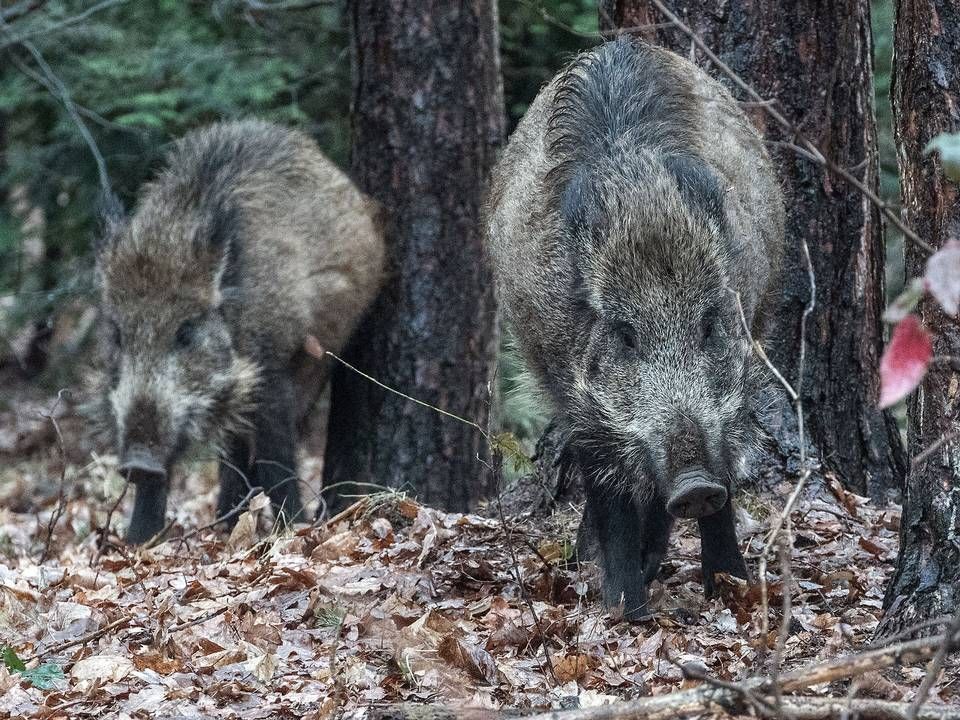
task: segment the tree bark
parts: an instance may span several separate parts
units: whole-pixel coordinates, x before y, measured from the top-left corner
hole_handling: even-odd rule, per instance
[[[772,361],[795,386],[801,386],[809,436],[825,468],[839,474],[849,490],[879,498],[902,487],[905,458],[894,418],[877,409],[879,360],[883,339],[881,316],[884,304],[883,242],[878,213],[855,188],[789,149],[790,140],[760,106],[743,106],[764,135],[785,189],[788,217],[782,294],[767,344]],[[872,49],[868,0],[842,0],[829,4],[804,0],[786,7],[778,0],[668,0],[664,3],[697,33],[717,56],[777,108],[838,165],[852,169],[862,182],[873,189],[878,185],[878,160],[873,106]],[[692,41],[679,29],[654,26],[665,21],[651,0],[600,0],[601,23],[606,29],[625,28],[690,57]],[[796,445],[796,424],[786,403],[782,403],[768,430],[776,440],[775,463],[783,467]],[[816,306],[807,321],[805,368],[800,380],[801,317],[811,292],[801,241],[807,241],[816,280]],[[714,68],[713,74],[744,99],[723,74]]]
[[[488,388],[498,343],[492,282],[482,247],[480,210],[484,185],[505,129],[499,65],[495,0],[419,0],[351,0],[353,70],[353,173],[360,186],[385,206],[392,262],[384,290],[347,352],[352,364],[388,386],[485,427],[490,404]],[[324,485],[357,482],[412,489],[421,501],[453,510],[465,510],[489,492],[490,477],[477,457],[485,454],[485,441],[478,429],[398,396],[339,366],[335,372]]]
[[[957,186],[945,178],[939,158],[924,152],[929,141],[941,132],[960,132],[960,6],[948,0],[901,0],[897,3],[892,94],[902,198],[907,220],[920,237],[936,248],[957,237],[960,208],[957,203]],[[882,632],[890,632],[921,619],[956,611],[960,599],[960,446],[949,442],[923,462],[914,463],[909,476],[901,525],[901,545],[897,568],[884,600],[887,612]],[[908,444],[912,457],[943,437],[960,430],[956,406],[959,374],[948,364],[934,364],[909,405]],[[932,333],[934,355],[957,355],[960,351],[960,330],[956,318],[948,317],[934,300],[926,299],[919,309],[924,324]],[[922,249],[907,245],[907,275],[923,275],[927,256]]]

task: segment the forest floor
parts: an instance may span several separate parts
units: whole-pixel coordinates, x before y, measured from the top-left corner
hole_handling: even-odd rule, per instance
[[[364,717],[372,707],[412,701],[484,708],[575,708],[664,694],[700,685],[693,672],[732,682],[765,672],[775,654],[784,586],[780,561],[772,557],[768,571],[770,610],[765,627],[759,589],[727,578],[721,599],[703,599],[695,524],[679,525],[653,593],[652,618],[632,625],[602,610],[594,572],[566,568],[578,518],[574,507],[537,521],[444,513],[397,493],[371,496],[330,521],[281,533],[271,532],[268,503],[260,495],[232,533],[202,528],[214,518],[215,469],[202,462],[180,472],[168,511],[172,538],[149,549],[126,548],[120,540],[129,501],[110,457],[94,453],[80,440],[85,424],[61,407],[57,427],[43,415],[55,405],[50,398],[0,412],[0,718],[301,718]],[[790,623],[781,650],[784,673],[865,649],[878,625],[884,589],[896,558],[899,507],[877,507],[832,483],[802,496],[794,512]],[[855,682],[824,683],[805,689],[806,696],[910,701],[926,674],[924,663],[864,674]],[[787,481],[768,491],[742,495],[740,530],[749,566],[756,570],[770,519],[779,513],[792,486]],[[930,701],[960,705],[960,664],[949,660],[932,685]]]

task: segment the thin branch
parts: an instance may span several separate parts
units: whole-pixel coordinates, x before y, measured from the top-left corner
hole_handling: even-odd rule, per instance
[[[331,6],[336,4],[336,0],[278,0],[275,2],[264,2],[261,0],[243,0],[247,10],[258,12],[301,10],[311,9],[324,6]]]
[[[734,295],[737,305],[742,326],[753,350],[783,387],[792,401],[796,401],[799,397],[795,389],[770,360],[761,344],[757,340],[753,338],[752,333],[745,315],[741,297],[739,291],[728,290]]]
[[[108,511],[103,527],[100,530],[100,537],[97,544],[97,551],[92,560],[93,564],[98,561],[109,541],[110,526],[114,514],[125,497],[131,483],[127,476],[122,491]]]
[[[23,17],[38,9],[44,5],[46,0],[22,0],[22,1],[5,9],[0,9],[0,18],[3,22],[10,23]]]
[[[927,672],[915,697],[906,714],[906,720],[917,720],[928,695],[944,664],[948,653],[953,645],[957,644],[960,631],[960,613],[957,613],[947,632],[944,640],[931,662]]]
[[[146,550],[169,540],[176,540],[180,542],[184,542],[193,537],[222,523],[231,519],[246,509],[247,503],[257,494],[263,491],[261,487],[256,486],[250,488],[246,495],[232,509],[208,524],[193,529],[188,532],[173,538],[165,538],[174,523],[169,523],[143,545]]]
[[[72,119],[93,157],[97,168],[100,185],[103,192],[108,193],[112,191],[105,161],[94,139],[72,99],[68,89],[54,72],[38,49],[31,42],[23,40],[17,42],[24,47],[32,57],[52,87],[53,94],[63,105]],[[7,35],[11,35],[8,25],[0,18],[0,30]],[[25,67],[18,58],[12,55],[14,63],[20,68]]]
[[[34,29],[9,38],[4,42],[0,44],[0,51],[18,45],[25,45],[25,41],[31,38],[42,36],[48,38],[55,33],[84,21],[103,10],[128,2],[130,0],[104,0],[79,14],[55,23]],[[2,17],[0,20],[6,21],[7,17]]]
[[[63,398],[64,393],[69,393],[68,389],[61,389],[57,395],[56,401],[49,411],[40,415],[50,421],[56,434],[58,451],[61,463],[57,505],[48,522],[44,548],[39,561],[41,565],[49,558],[54,530],[66,508],[66,495],[65,491],[67,462],[64,439],[59,424],[56,419],[55,414]]]
[[[529,0],[520,0],[521,4],[530,9],[537,11],[545,22],[574,36],[592,40],[598,40],[608,36],[646,32],[654,30],[671,28],[675,25],[671,22],[651,23],[650,24],[619,28],[608,33],[602,32],[587,32],[579,30],[553,15],[542,5],[533,3]]]
[[[951,443],[960,438],[960,430],[954,430],[946,433],[932,443],[911,459],[911,472],[923,464],[942,447]]]
[[[349,369],[364,378],[385,390],[414,403],[430,409],[460,422],[479,431],[486,441],[491,442],[491,436],[476,422],[462,417],[426,402],[413,397],[391,387],[378,380],[372,376],[360,370],[348,362],[328,350],[323,350],[324,354],[329,356]]]
[[[113,630],[130,624],[134,619],[125,616],[98,629],[75,639],[59,643],[29,658],[24,659],[25,663],[59,653],[77,646],[81,646],[98,639],[104,636]]]
[[[512,568],[521,599],[525,604],[530,612],[539,635],[547,668],[555,686],[560,686],[550,654],[547,637],[545,633],[538,613],[527,595],[525,586],[520,571],[520,564],[517,557],[513,539],[512,527],[507,521],[503,508],[502,498],[503,484],[503,454],[499,444],[489,443],[488,447],[491,454],[491,462],[489,466],[497,492],[497,508],[501,525],[506,535],[507,546],[510,552]],[[493,398],[493,379],[487,385],[488,397]],[[493,437],[492,425],[484,435],[488,438]],[[492,424],[493,420],[493,412],[488,414],[488,422]]]
[[[794,138],[808,159],[838,175],[852,185],[878,209],[888,221],[897,227],[910,241],[930,254],[934,253],[934,248],[924,241],[908,226],[900,218],[887,203],[848,170],[826,157],[816,144],[804,135],[799,128],[776,109],[775,105],[763,97],[715,54],[700,37],[660,0],[649,0],[659,11],[665,17],[687,36],[716,66],[722,72],[778,123],[788,136]]]

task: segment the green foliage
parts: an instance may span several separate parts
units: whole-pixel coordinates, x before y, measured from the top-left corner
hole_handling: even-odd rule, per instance
[[[10,31],[13,36],[29,35],[70,94],[105,159],[113,186],[127,206],[159,163],[171,140],[192,128],[219,119],[254,116],[302,127],[312,133],[335,160],[344,161],[348,151],[347,117],[349,78],[345,26],[336,7],[323,6],[308,10],[253,13],[240,2],[186,3],[170,0],[149,3],[125,2],[103,10],[72,26],[62,24],[90,7],[89,1],[65,0],[50,2],[17,23]],[[61,299],[55,290],[83,275],[95,226],[100,193],[95,160],[63,104],[45,85],[43,71],[23,48],[16,46],[0,53],[5,70],[0,77],[0,124],[6,124],[6,168],[0,167],[0,188],[25,187],[29,208],[41,208],[45,222],[43,260],[30,276],[8,270],[22,265],[24,240],[7,206],[0,220],[0,293],[17,293],[21,302],[31,305],[26,315],[43,316],[54,310]]]
[[[874,49],[874,78],[875,104],[881,173],[881,192],[884,198],[897,198],[899,193],[898,174],[896,156],[896,149],[893,134],[892,113],[890,92],[893,51],[893,31],[894,9],[893,0],[874,0],[871,6]]]
[[[520,119],[539,90],[563,65],[579,52],[599,43],[597,0],[500,0],[499,7],[501,31],[502,70],[504,79],[506,109],[512,126]]]
[[[53,689],[59,681],[65,677],[60,666],[49,663],[44,663],[33,669],[28,669],[26,665],[11,647],[4,646],[0,652],[0,658],[8,671],[18,674],[25,680],[38,689],[45,690]]]
[[[895,205],[899,203],[899,181],[890,92],[893,51],[894,0],[874,0],[871,4],[871,15],[874,49],[874,75],[875,105],[880,173],[880,196]],[[904,284],[904,239],[894,227],[888,225],[886,241],[886,286],[888,303],[898,296]]]
[[[10,27],[11,36],[29,36],[69,92],[104,158],[114,189],[129,208],[141,186],[156,169],[171,141],[194,127],[219,119],[258,116],[307,129],[336,162],[345,165],[349,154],[349,62],[347,25],[339,3],[305,10],[250,11],[243,0],[189,3],[172,0],[144,3],[128,0],[90,14],[77,23],[63,24],[97,5],[89,0],[51,0]],[[0,294],[17,299],[4,305],[0,336],[14,332],[17,326],[53,315],[74,297],[91,291],[90,252],[100,195],[95,159],[62,102],[45,86],[43,71],[21,46],[0,50],[0,127],[6,128],[0,140]],[[598,42],[596,0],[502,0],[499,5],[506,104],[512,128],[541,87],[576,53]],[[544,419],[519,382],[520,364],[507,354],[501,368],[503,417],[508,459],[525,458],[516,438],[527,444],[540,433]],[[11,214],[14,203],[27,210],[41,209],[44,223],[38,243],[22,233],[23,218]],[[22,202],[3,201],[15,187]],[[0,45],[9,36],[0,29]]]
[[[953,182],[960,182],[960,133],[940,133],[930,141],[925,149],[925,153],[936,151],[940,157],[946,177]]]

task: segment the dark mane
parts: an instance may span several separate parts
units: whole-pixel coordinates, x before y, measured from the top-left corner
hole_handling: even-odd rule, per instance
[[[607,205],[618,200],[597,182],[598,177],[624,179],[626,188],[650,182],[652,175],[665,172],[674,178],[685,201],[722,224],[722,192],[714,175],[691,151],[695,145],[694,130],[697,119],[697,102],[687,79],[679,76],[662,53],[642,42],[622,36],[578,57],[566,68],[558,82],[547,121],[546,137],[549,155],[555,164],[545,180],[552,189],[552,204],[570,228],[594,227],[607,213],[616,211]]]
[[[689,145],[695,104],[690,88],[664,66],[664,58],[649,46],[622,36],[580,56],[567,67],[558,83],[547,123],[547,138],[550,156],[560,165],[586,165],[606,159],[619,161],[629,149],[641,147],[654,148],[669,153],[682,153]]]
[[[288,131],[257,121],[247,122],[218,124],[199,132],[189,134],[179,141],[168,158],[169,170],[166,177],[170,194],[182,205],[184,213],[191,209],[198,214],[199,235],[194,242],[209,244],[213,249],[228,247],[237,234],[242,221],[240,209],[241,201],[235,193],[247,177],[259,172],[282,170],[294,164],[296,149]]]

